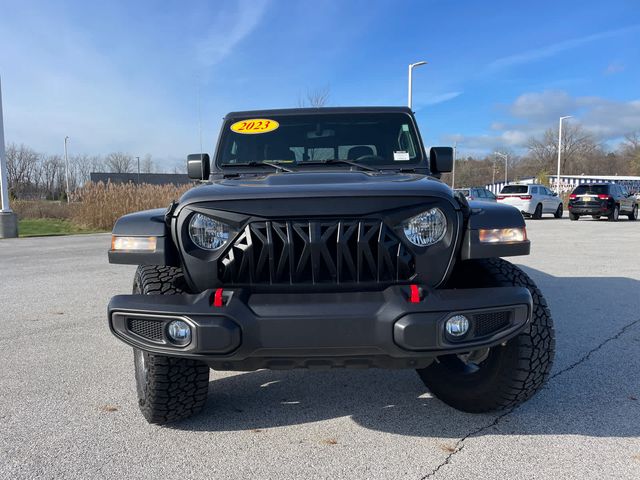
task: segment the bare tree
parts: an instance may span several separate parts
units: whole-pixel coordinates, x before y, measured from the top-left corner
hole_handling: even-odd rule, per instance
[[[30,148],[24,145],[17,146],[14,144],[9,144],[6,150],[7,170],[7,176],[9,185],[9,189],[17,195],[27,190],[31,187],[37,187],[36,182],[39,172],[38,166],[39,158],[39,154]]]
[[[579,125],[566,125],[562,132],[562,143],[561,166],[562,171],[568,173],[578,173],[584,170],[591,170],[593,166],[593,159],[600,147],[591,135]],[[553,171],[553,166],[557,160],[558,144],[558,137],[557,130],[548,129],[541,138],[531,138],[528,143],[530,164],[535,168],[536,173],[544,171]]]
[[[147,153],[142,160],[141,165],[141,172],[144,173],[153,173],[156,169],[154,162],[153,162],[151,154]]]
[[[320,108],[326,106],[328,103],[330,95],[330,88],[327,84],[327,86],[321,88],[317,88],[313,90],[307,90],[306,97],[299,96],[298,101],[298,106],[302,108],[307,106],[315,108]]]
[[[624,141],[621,146],[621,154],[626,162],[628,163],[629,169],[629,173],[632,175],[640,175],[640,131],[635,131],[627,134]]]
[[[57,155],[43,157],[40,167],[42,174],[42,187],[46,193],[46,197],[53,199],[58,198],[61,192],[64,191],[63,185],[64,181],[64,162],[61,156]]]
[[[109,154],[106,158],[105,164],[107,168],[113,173],[131,173],[133,170],[133,159],[131,155],[120,152],[115,152]]]

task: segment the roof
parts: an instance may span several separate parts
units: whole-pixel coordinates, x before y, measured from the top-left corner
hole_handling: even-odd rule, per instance
[[[249,117],[276,116],[299,115],[321,115],[330,114],[353,113],[400,113],[411,114],[413,113],[410,108],[402,106],[370,106],[368,107],[335,107],[303,108],[273,109],[260,110],[238,111],[228,113],[224,118]]]

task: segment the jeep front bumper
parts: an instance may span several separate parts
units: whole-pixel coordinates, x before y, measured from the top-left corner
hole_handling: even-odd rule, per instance
[[[532,309],[532,296],[525,287],[506,287],[477,289],[421,290],[420,302],[410,303],[409,286],[391,286],[382,291],[372,292],[310,293],[254,293],[242,288],[222,292],[222,306],[214,306],[215,292],[211,290],[195,295],[121,295],[113,297],[108,306],[109,325],[113,334],[129,345],[151,353],[199,359],[220,370],[235,370],[349,367],[384,367],[415,368],[428,365],[436,356],[465,352],[498,345],[518,334],[528,324]],[[178,318],[191,326],[192,339],[188,345],[180,346],[172,343],[167,333],[168,323]],[[458,314],[466,316],[471,324],[468,334],[459,339],[447,337],[444,326],[447,319]]]

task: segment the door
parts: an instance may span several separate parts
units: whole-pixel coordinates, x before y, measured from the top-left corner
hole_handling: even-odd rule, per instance
[[[624,186],[618,184],[618,188],[620,189],[621,201],[620,199],[621,206],[621,210],[627,213],[631,213],[633,206],[633,200]]]
[[[546,210],[551,213],[555,213],[558,207],[559,203],[559,198],[554,195],[552,191],[545,187],[540,188],[543,192],[545,199],[544,201],[546,206]]]

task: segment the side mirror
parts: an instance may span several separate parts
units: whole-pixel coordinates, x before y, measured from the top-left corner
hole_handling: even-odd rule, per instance
[[[200,153],[196,154],[192,154],[188,155],[187,160],[187,169],[188,177],[192,179],[199,180],[207,180],[210,175],[210,156],[206,153]]]
[[[431,172],[435,174],[451,172],[453,167],[453,148],[449,147],[433,147],[430,149],[429,158],[430,168]]]
[[[552,196],[557,197],[558,195],[558,193],[556,192],[552,192]]]

